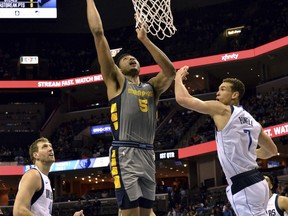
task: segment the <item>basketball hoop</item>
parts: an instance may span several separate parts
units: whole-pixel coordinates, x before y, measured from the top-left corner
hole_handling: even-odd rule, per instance
[[[174,35],[177,30],[173,24],[173,18],[171,10],[171,0],[132,0],[135,12],[136,12],[135,16],[136,22],[136,28],[141,22],[141,24],[145,24],[147,27],[147,33],[151,33],[152,35],[156,36],[161,40],[162,40],[166,37],[172,37],[172,35]]]

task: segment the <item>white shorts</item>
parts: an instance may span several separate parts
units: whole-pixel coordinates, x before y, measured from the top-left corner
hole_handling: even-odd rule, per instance
[[[231,185],[229,185],[226,189],[227,198],[232,206],[234,211],[237,216],[268,216],[266,209],[269,199],[269,188],[267,183],[265,179],[264,180],[247,187],[233,195],[232,194]]]

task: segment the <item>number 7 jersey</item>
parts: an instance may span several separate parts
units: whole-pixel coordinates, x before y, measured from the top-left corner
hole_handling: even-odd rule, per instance
[[[255,159],[257,159],[256,150],[258,143],[258,139],[262,128],[260,124],[245,110],[240,106],[231,106],[231,116],[228,122],[224,128],[220,131],[216,131],[216,140],[218,157],[222,167],[229,184],[231,183],[230,180],[231,177],[236,175],[259,167]]]
[[[151,84],[147,83],[142,83],[139,85],[134,84],[126,79],[121,94],[110,100],[111,108],[110,107],[111,115],[111,127],[113,135],[113,140],[128,141],[133,141],[141,143],[153,144],[154,142],[155,133],[157,121],[157,114],[156,101],[155,97],[154,90]]]

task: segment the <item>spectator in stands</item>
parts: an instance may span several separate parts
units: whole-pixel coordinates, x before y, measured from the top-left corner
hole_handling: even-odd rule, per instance
[[[96,212],[96,216],[97,215],[100,213],[101,209],[101,202],[96,195],[95,198],[93,202],[93,212]]]
[[[74,209],[76,211],[80,211],[85,208],[84,207],[83,203],[81,199],[78,199],[77,203],[75,204]]]
[[[230,204],[228,203],[224,205],[223,208],[223,216],[233,216],[232,212],[230,208]]]
[[[24,157],[21,155],[17,155],[14,160],[15,160],[16,163],[17,161],[17,165],[24,165]]]
[[[167,216],[176,216],[176,212],[174,208],[172,207],[170,207],[169,212],[168,210]]]
[[[262,174],[257,170],[258,166],[256,158],[267,159],[273,156],[277,155],[278,151],[276,146],[272,139],[266,134],[259,123],[246,111],[239,104],[242,97],[245,91],[245,86],[240,80],[233,78],[224,79],[217,92],[215,101],[203,101],[190,95],[183,83],[187,78],[189,66],[185,66],[177,71],[175,81],[175,90],[176,100],[181,106],[201,113],[210,115],[214,121],[216,128],[216,140],[218,157],[228,182],[227,193],[228,198],[233,207],[235,213],[240,216],[254,215],[266,215],[266,208],[269,198],[269,188]],[[263,191],[261,196],[256,192]],[[260,148],[256,149],[259,144]]]
[[[46,216],[52,215],[53,193],[48,175],[52,164],[55,162],[54,152],[51,144],[47,138],[41,137],[32,143],[29,150],[30,158],[35,166],[36,167],[32,168],[23,175],[19,184],[18,192],[16,196],[15,203],[13,209],[13,216],[28,215],[35,215],[39,216],[45,215]],[[73,216],[84,216],[82,209],[81,211],[75,212]]]
[[[89,200],[89,197],[86,197],[85,201],[83,202],[84,214],[88,215],[92,215],[93,213],[94,208],[93,207],[93,202],[92,204]]]
[[[199,203],[199,204],[196,209],[197,215],[204,215],[205,209],[205,208],[203,203]]]
[[[143,24],[136,28],[137,37],[150,53],[162,71],[145,83],[140,82],[140,65],[137,59],[133,56],[129,54],[124,54],[119,57],[116,65],[112,57],[107,40],[104,34],[101,18],[95,5],[94,0],[87,0],[87,14],[89,26],[93,36],[102,75],[107,88],[107,92],[108,98],[111,103],[111,127],[113,134],[112,148],[110,150],[110,163],[112,176],[114,177],[115,190],[118,203],[123,215],[144,216],[149,216],[155,199],[156,184],[155,179],[155,169],[153,144],[154,140],[157,121],[157,112],[156,108],[158,104],[160,95],[169,88],[175,77],[175,70],[173,65],[167,56],[147,37],[146,26]]]
[[[223,216],[223,212],[221,211],[219,206],[215,206],[215,207],[211,209],[211,211],[210,216]]]
[[[8,193],[8,205],[13,205],[14,203],[15,197],[15,193],[13,189],[14,188],[10,188],[9,192]]]
[[[107,198],[108,197],[108,193],[105,189],[103,192],[102,190],[101,197],[103,198]]]

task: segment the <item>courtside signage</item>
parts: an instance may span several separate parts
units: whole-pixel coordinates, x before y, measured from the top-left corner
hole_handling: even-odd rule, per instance
[[[179,148],[178,151],[174,150],[159,152],[155,152],[156,160],[173,159],[181,159],[211,152],[217,151],[217,148],[215,140],[209,142],[198,144],[191,146],[183,148]],[[94,168],[107,167],[109,164],[109,156],[105,157],[102,157],[86,159],[70,161],[57,162],[53,163],[52,167],[50,172],[82,169],[89,168]],[[34,167],[34,165],[26,165],[24,166],[0,166],[0,176],[21,175],[30,169]],[[272,138],[288,135],[288,122],[276,125],[270,127],[264,128],[264,132]]]
[[[168,151],[156,151],[155,154],[156,160],[171,160],[171,159],[173,160],[178,159],[178,150],[170,150]]]
[[[288,135],[288,123],[282,123],[284,124],[280,124],[275,126],[268,127],[264,129],[264,132],[272,138],[278,137],[281,136]]]
[[[209,142],[198,144],[191,146],[183,148],[180,148],[178,151],[179,159],[190,157],[207,153],[217,151],[217,148],[215,140]],[[272,138],[288,135],[288,122],[285,123],[276,125],[270,127],[264,128],[264,132]]]
[[[224,61],[233,60],[237,60],[239,55],[238,53],[233,53],[231,54],[226,54],[221,57],[221,60]]]
[[[36,81],[31,80],[27,81],[0,81],[0,88],[61,88],[86,84],[103,81],[103,79],[102,75],[98,74],[94,75],[79,77],[69,79],[59,80],[43,80],[39,81],[35,80]]]
[[[91,158],[76,160],[64,161],[58,162],[54,162],[51,167],[50,170],[50,172],[66,171],[73,170],[77,170],[91,168],[96,168],[107,167],[109,163],[109,158],[108,156],[106,157]],[[22,168],[22,174],[19,175],[21,175],[29,170],[34,167],[36,166],[32,165],[25,165],[23,170],[23,166]],[[16,167],[22,167],[20,166],[13,166]],[[0,174],[1,176],[2,174],[2,173]]]
[[[103,125],[93,126],[91,128],[91,135],[95,135],[100,134],[108,133],[112,132],[111,127],[109,124],[105,124],[107,125]]]
[[[237,52],[227,53],[205,57],[198,58],[179,61],[173,62],[175,68],[178,69],[185,65],[192,67],[200,66],[219,63],[234,61],[252,58],[271,51],[284,47],[288,45],[288,36],[282,38],[269,43],[258,47],[254,49],[246,50]],[[0,88],[60,88],[79,85],[86,84],[103,81],[103,78],[101,74],[96,74],[98,75],[93,75],[62,80],[34,80],[36,81],[31,80],[27,81],[25,80],[17,81],[13,80],[9,81],[0,81]],[[152,65],[150,66],[141,67],[141,71],[140,75],[150,74],[155,73],[160,71],[160,67],[157,65]]]

